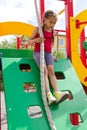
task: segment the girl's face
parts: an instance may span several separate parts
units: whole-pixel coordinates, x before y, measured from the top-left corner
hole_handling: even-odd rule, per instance
[[[45,25],[46,29],[48,29],[50,31],[53,29],[57,21],[57,18],[53,16],[48,17],[50,18],[45,18]]]

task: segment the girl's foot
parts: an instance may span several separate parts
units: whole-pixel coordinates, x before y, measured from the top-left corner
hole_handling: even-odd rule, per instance
[[[51,94],[53,93],[49,92],[47,94],[48,104],[51,105],[55,103],[56,103],[56,98]]]
[[[56,99],[56,103],[60,103],[64,101],[69,98],[69,96],[68,92],[64,92],[56,91],[58,92],[54,92],[54,95]]]

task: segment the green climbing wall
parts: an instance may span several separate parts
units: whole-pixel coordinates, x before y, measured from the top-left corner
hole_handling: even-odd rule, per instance
[[[12,56],[7,57],[4,55],[3,57],[3,51],[2,54],[2,62],[3,76],[5,95],[6,106],[8,125],[8,130],[36,130],[40,129],[41,130],[50,130],[49,124],[47,118],[43,104],[42,100],[40,82],[39,70],[36,65],[32,57],[28,58],[28,56],[27,56],[20,58],[20,56],[16,57],[17,53],[19,54],[21,52],[15,50],[14,56],[10,57]],[[58,104],[51,106],[50,107],[54,122],[56,126],[57,130],[83,130],[87,129],[87,97],[84,92],[82,85],[81,85],[77,76],[74,69],[73,69],[72,65],[68,59],[59,59],[57,63],[55,63],[55,72],[62,72],[65,78],[57,80],[58,84],[60,90],[69,90],[72,96],[72,100],[67,100],[58,105]],[[78,113],[80,116],[82,121],[80,125],[74,127],[70,121],[70,114],[72,114],[73,113]],[[25,92],[23,85],[26,82],[34,83],[36,87],[36,92]],[[31,68],[29,72],[23,71],[20,68],[21,63],[23,65],[29,64]],[[41,116],[39,117],[34,117],[35,113],[33,112],[32,113],[32,114],[29,113],[28,108],[34,107],[32,106],[36,106],[36,107],[33,111],[37,111],[36,112],[36,115],[41,114]],[[38,105],[41,109],[40,113],[36,110]],[[24,51],[22,49],[22,56]]]
[[[2,61],[4,71],[3,72],[4,84],[6,100],[7,110],[8,118],[9,130],[35,130],[37,123],[37,129],[41,129],[44,130],[44,128],[42,128],[42,125],[44,125],[46,129],[49,129],[48,122],[45,120],[47,120],[46,115],[44,109],[42,102],[40,89],[39,78],[39,73],[37,68],[33,60],[31,59],[12,58],[11,58],[3,58]],[[42,108],[43,114],[44,115],[45,115],[40,118],[30,118],[28,112],[28,107],[30,106],[40,106]],[[36,86],[36,92],[33,92],[29,93],[25,92],[23,85],[26,82],[31,82],[35,84]],[[30,65],[31,67],[31,72],[24,72],[20,70],[19,65],[22,64],[26,64],[26,63]]]

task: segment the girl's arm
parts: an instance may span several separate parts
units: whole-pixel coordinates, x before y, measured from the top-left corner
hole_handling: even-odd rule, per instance
[[[44,39],[40,37],[36,38],[35,38],[38,33],[39,35],[39,28],[37,27],[36,26],[31,36],[28,44],[31,45],[34,43],[41,43],[43,40]]]
[[[30,38],[31,40],[34,39],[39,32],[39,28],[37,27],[35,27],[33,32]]]

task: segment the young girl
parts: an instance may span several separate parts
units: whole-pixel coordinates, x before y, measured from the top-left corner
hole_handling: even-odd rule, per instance
[[[58,91],[58,88],[56,79],[54,71],[54,59],[52,53],[53,37],[53,35],[54,27],[57,21],[57,17],[55,13],[53,11],[49,10],[45,12],[43,19],[43,23],[42,27],[44,38],[40,37],[39,32],[39,28],[37,27],[36,26],[32,34],[31,39],[28,43],[32,45],[34,42],[34,59],[37,65],[40,66],[40,45],[43,41],[44,43],[44,61],[45,59],[44,68],[44,75],[45,89],[48,101],[49,106],[50,105],[56,102],[57,103],[61,102],[67,99],[68,98],[68,94],[67,93]],[[49,79],[54,92],[52,93],[54,94],[51,93],[49,83]],[[48,80],[48,76],[49,78]]]

